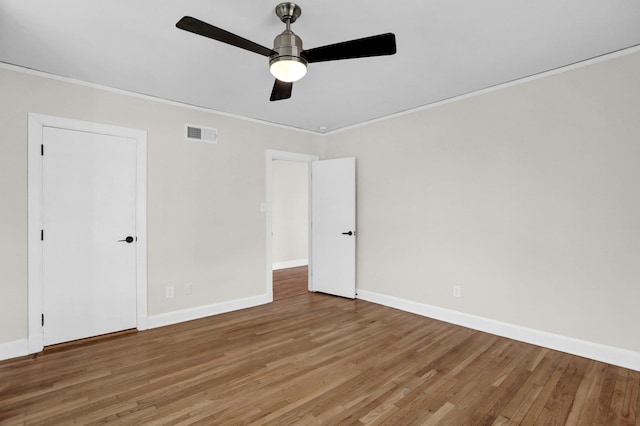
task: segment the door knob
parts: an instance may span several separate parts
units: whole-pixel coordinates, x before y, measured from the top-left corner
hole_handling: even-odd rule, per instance
[[[122,240],[118,240],[118,242],[123,242],[132,243],[134,241],[134,237],[130,236],[127,236],[126,238]]]
[[[343,232],[342,235],[348,235],[350,236],[354,234],[352,231],[347,231],[349,232]]]

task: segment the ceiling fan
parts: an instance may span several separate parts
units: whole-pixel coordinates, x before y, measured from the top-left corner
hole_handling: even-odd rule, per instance
[[[287,99],[291,97],[293,83],[303,77],[306,73],[308,63],[377,56],[392,55],[396,53],[395,34],[387,33],[304,50],[301,38],[291,31],[290,26],[301,16],[301,7],[294,3],[286,2],[277,5],[274,12],[286,26],[285,30],[274,39],[274,48],[270,49],[234,34],[187,15],[176,23],[177,28],[203,36],[269,57],[270,71],[276,78],[271,94],[270,101]]]

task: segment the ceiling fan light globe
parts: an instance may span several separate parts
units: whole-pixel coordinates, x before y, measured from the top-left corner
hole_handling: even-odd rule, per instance
[[[271,74],[277,79],[283,82],[294,82],[299,80],[304,77],[307,71],[307,68],[305,63],[297,58],[277,58],[271,61],[270,68]]]

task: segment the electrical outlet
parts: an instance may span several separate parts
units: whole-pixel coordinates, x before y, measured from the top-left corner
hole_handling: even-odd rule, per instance
[[[169,299],[174,297],[174,287],[172,286],[167,286],[165,292],[165,296],[168,300]]]
[[[186,295],[191,295],[192,293],[192,285],[191,283],[187,283],[184,288],[185,294]]]
[[[454,285],[453,288],[453,296],[458,298],[461,297],[461,286],[457,285]]]

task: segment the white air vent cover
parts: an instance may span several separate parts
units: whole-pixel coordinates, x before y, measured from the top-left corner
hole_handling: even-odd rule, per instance
[[[185,126],[185,139],[193,141],[198,141],[210,143],[217,143],[218,139],[218,132],[216,128],[212,128],[187,124]]]

